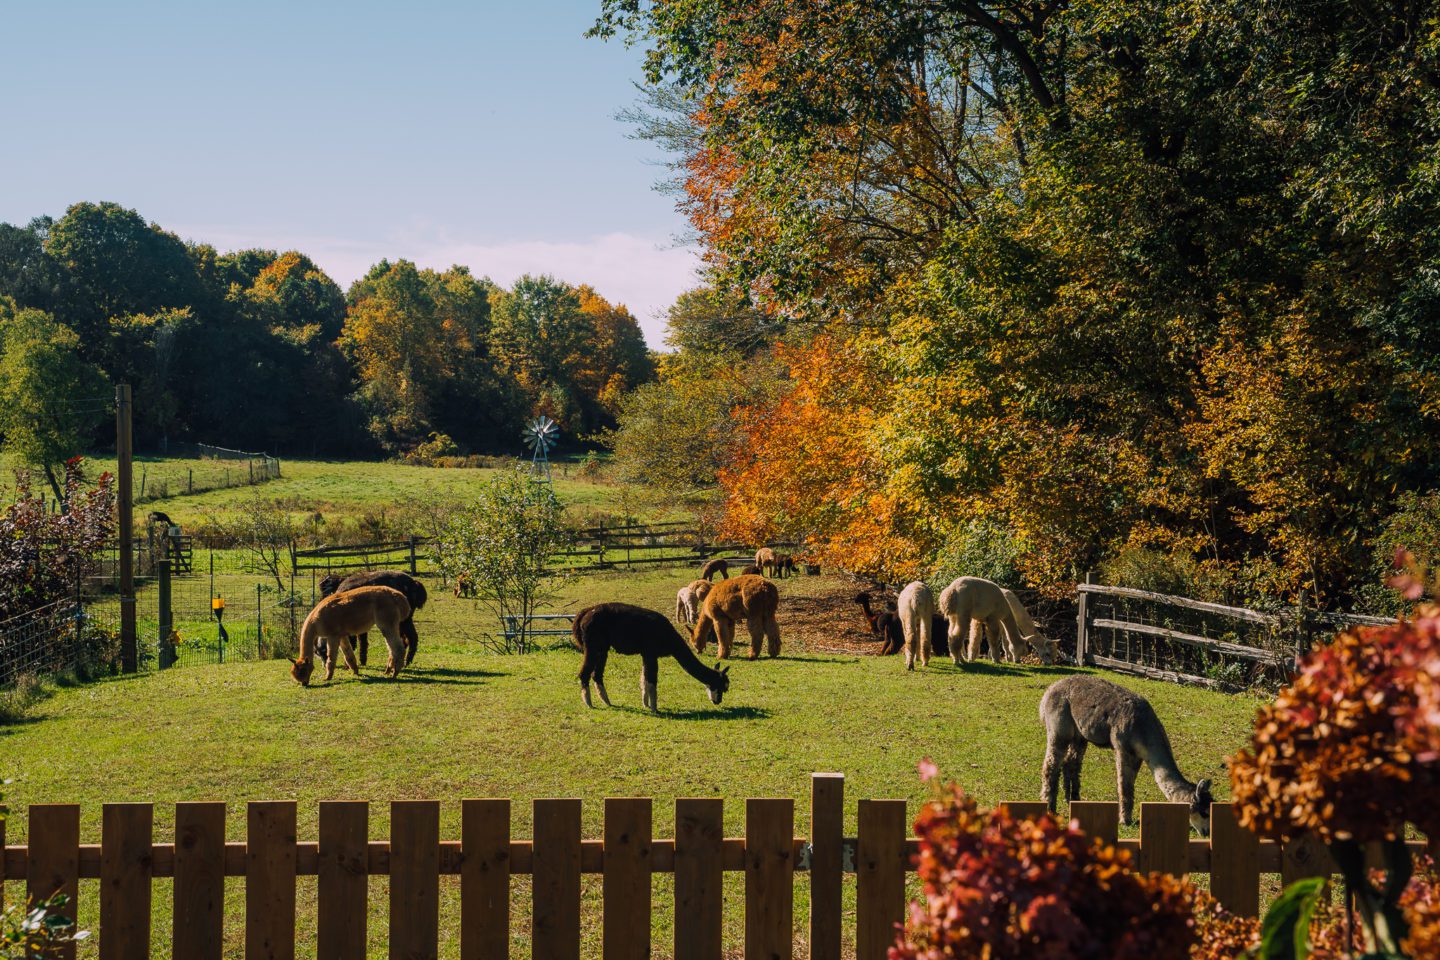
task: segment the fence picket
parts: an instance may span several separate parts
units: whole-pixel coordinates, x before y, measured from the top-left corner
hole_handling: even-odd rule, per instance
[[[1183,878],[1188,873],[1189,808],[1186,803],[1141,803],[1140,844],[1137,866],[1143,872],[1162,872]]]
[[[1038,818],[1048,811],[1047,805],[1042,801],[1004,801],[1003,805],[1007,808],[1011,816],[1017,818]]]
[[[883,960],[895,939],[895,927],[904,917],[906,804],[904,800],[860,800],[859,807],[856,865],[857,875],[857,960]]]
[[[812,776],[810,841],[811,849],[810,874],[810,917],[809,922],[810,960],[840,960],[842,948],[842,886],[843,874],[844,778],[842,774],[818,773]]]
[[[367,946],[368,894],[368,822],[369,804],[365,802],[322,801],[319,805],[319,823],[317,903],[317,952],[319,960],[364,960]]]
[[[439,917],[439,823],[440,807],[437,800],[393,801],[391,807],[389,960],[435,960],[438,956]]]
[[[719,960],[722,956],[722,897],[723,801],[715,798],[676,799],[674,851],[674,960]]]
[[[1239,916],[1254,917],[1259,915],[1259,840],[1255,834],[1241,826],[1232,803],[1213,803],[1211,807],[1211,848],[1210,881],[1211,892],[1222,905]]]
[[[745,960],[791,960],[793,953],[793,858],[794,800],[785,799],[749,799],[746,805],[745,883],[746,895],[745,930]]]
[[[1312,835],[1307,835],[1298,839],[1286,842],[1282,845],[1281,862],[1281,881],[1283,886],[1288,886],[1298,880],[1318,876],[1328,876],[1332,871],[1333,865],[1328,851],[1322,841]]]
[[[578,960],[580,938],[580,904],[581,802],[577,799],[536,799],[533,805],[533,846],[532,881],[533,891],[532,960]]]
[[[461,918],[461,960],[502,960],[508,955],[510,911],[510,825],[511,805],[509,799],[468,799],[462,805]]]
[[[63,914],[73,919],[77,916],[78,896],[80,819],[79,804],[33,804],[29,810],[29,827],[27,885],[27,895],[35,900],[64,896],[69,899]],[[74,960],[75,944],[59,945],[45,956]]]
[[[248,960],[293,960],[295,952],[296,889],[296,803],[292,801],[250,802],[247,809],[247,831],[245,889],[245,955]]]
[[[147,960],[150,952],[152,882],[153,806],[147,803],[113,803],[103,805],[102,818],[99,953],[101,960]]]
[[[173,960],[220,960],[223,953],[223,936],[226,804],[217,802],[184,802],[176,804],[173,900]]]
[[[1119,804],[1115,802],[1089,801],[1076,800],[1070,803],[1069,816],[1078,822],[1079,828],[1089,836],[1113,845],[1118,837]]]
[[[608,798],[604,802],[604,848],[602,888],[603,910],[602,953],[605,960],[649,960],[651,943],[652,893],[651,862],[652,834],[652,802],[649,798],[637,799]]]

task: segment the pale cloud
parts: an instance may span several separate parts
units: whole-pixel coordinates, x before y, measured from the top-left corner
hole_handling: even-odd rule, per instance
[[[665,329],[664,313],[680,293],[698,284],[699,257],[696,248],[627,233],[611,233],[574,241],[525,240],[493,243],[469,243],[453,238],[430,240],[412,237],[385,246],[336,238],[271,235],[266,237],[239,235],[224,229],[202,228],[177,230],[181,235],[203,240],[225,250],[256,247],[282,250],[295,249],[305,253],[343,287],[347,286],[381,259],[410,259],[422,267],[444,269],[454,264],[468,266],[476,276],[487,276],[506,287],[525,274],[548,274],[571,284],[589,284],[612,303],[623,304],[636,316],[652,348],[661,348]]]

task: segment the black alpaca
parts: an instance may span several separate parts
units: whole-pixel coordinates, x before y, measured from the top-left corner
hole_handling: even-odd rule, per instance
[[[584,657],[579,677],[584,704],[591,707],[590,684],[592,676],[601,699],[607,706],[611,705],[604,683],[604,670],[610,652],[627,655],[641,655],[643,663],[641,685],[643,705],[657,714],[658,661],[664,657],[673,658],[687,673],[705,685],[710,701],[719,705],[729,686],[728,668],[710,669],[700,661],[684,638],[663,614],[626,603],[608,602],[586,608],[577,615],[572,626],[572,640]]]
[[[903,628],[895,608],[890,606],[878,613],[872,612],[869,594],[860,593],[853,600],[860,605],[873,634],[880,638],[882,643],[880,655],[892,655],[898,653],[904,646]]]
[[[399,630],[406,646],[406,666],[412,662],[418,645],[418,635],[413,620],[413,613],[423,607],[428,598],[426,588],[419,580],[401,571],[364,571],[347,576],[329,575],[318,582],[322,598],[364,586],[386,586],[400,591],[410,604],[412,615],[399,624]],[[365,666],[368,656],[368,634],[360,634],[356,644],[356,638],[350,638],[358,653],[360,663]],[[326,654],[323,639],[317,649],[317,655],[323,659]]]

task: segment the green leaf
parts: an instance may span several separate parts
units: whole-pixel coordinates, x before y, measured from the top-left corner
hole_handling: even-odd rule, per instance
[[[1310,953],[1309,934],[1311,920],[1326,886],[1326,879],[1317,877],[1300,880],[1289,886],[1271,906],[1263,919],[1261,942],[1256,960],[1306,960]]]

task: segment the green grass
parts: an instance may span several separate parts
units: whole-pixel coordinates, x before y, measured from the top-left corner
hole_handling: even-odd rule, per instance
[[[661,664],[659,717],[639,710],[638,659],[613,656],[607,671],[614,707],[585,710],[578,695],[579,654],[566,648],[519,657],[485,654],[468,637],[492,628],[471,604],[436,589],[418,620],[423,642],[415,666],[396,682],[339,675],[333,683],[302,689],[290,680],[283,660],[188,668],[58,690],[26,722],[0,728],[0,778],[10,777],[11,842],[23,842],[25,805],[49,800],[83,803],[83,839],[98,843],[102,801],[157,802],[157,838],[169,838],[175,800],[229,800],[231,839],[243,839],[243,800],[289,798],[300,801],[300,839],[317,838],[316,803],[325,798],[372,800],[372,837],[386,836],[389,799],[440,798],[443,837],[458,838],[460,799],[481,796],[514,797],[514,835],[528,836],[531,798],[569,796],[583,799],[586,837],[600,836],[602,799],[610,795],[655,798],[655,837],[672,836],[675,797],[724,796],[728,834],[743,832],[743,798],[773,796],[797,799],[797,831],[806,830],[809,774],[835,770],[847,775],[848,829],[853,830],[856,798],[893,797],[922,800],[915,763],[926,754],[983,801],[1038,798],[1043,734],[1035,711],[1042,691],[1066,669],[938,665],[906,674],[899,659],[799,653],[793,633],[780,660],[735,661],[724,706],[710,706],[702,688],[671,663]],[[1240,745],[1257,702],[1250,699],[1127,678],[1123,682],[1148,696],[1166,723],[1186,775],[1225,781],[1223,759]],[[625,599],[669,612],[688,570],[592,575],[566,584],[556,607],[574,607],[600,599]],[[1087,797],[1113,799],[1114,776],[1108,753],[1093,750],[1083,778]],[[585,953],[598,954],[598,879],[586,878]],[[300,953],[313,956],[313,879],[301,883]],[[669,953],[668,879],[656,878],[656,950]],[[455,885],[445,883],[442,956],[456,956]],[[783,581],[782,596],[838,590],[844,585],[826,576]],[[516,883],[515,952],[528,950],[526,884]],[[740,943],[741,895],[736,885],[727,892],[727,946]],[[384,886],[375,880],[372,953],[384,950]],[[237,884],[228,923],[228,953],[239,955],[243,937]],[[169,927],[167,886],[159,884],[155,922],[157,956]],[[94,884],[81,891],[86,923],[96,923]],[[1138,800],[1161,799],[1152,781],[1141,779]],[[805,919],[803,884],[797,884],[797,926]]]

